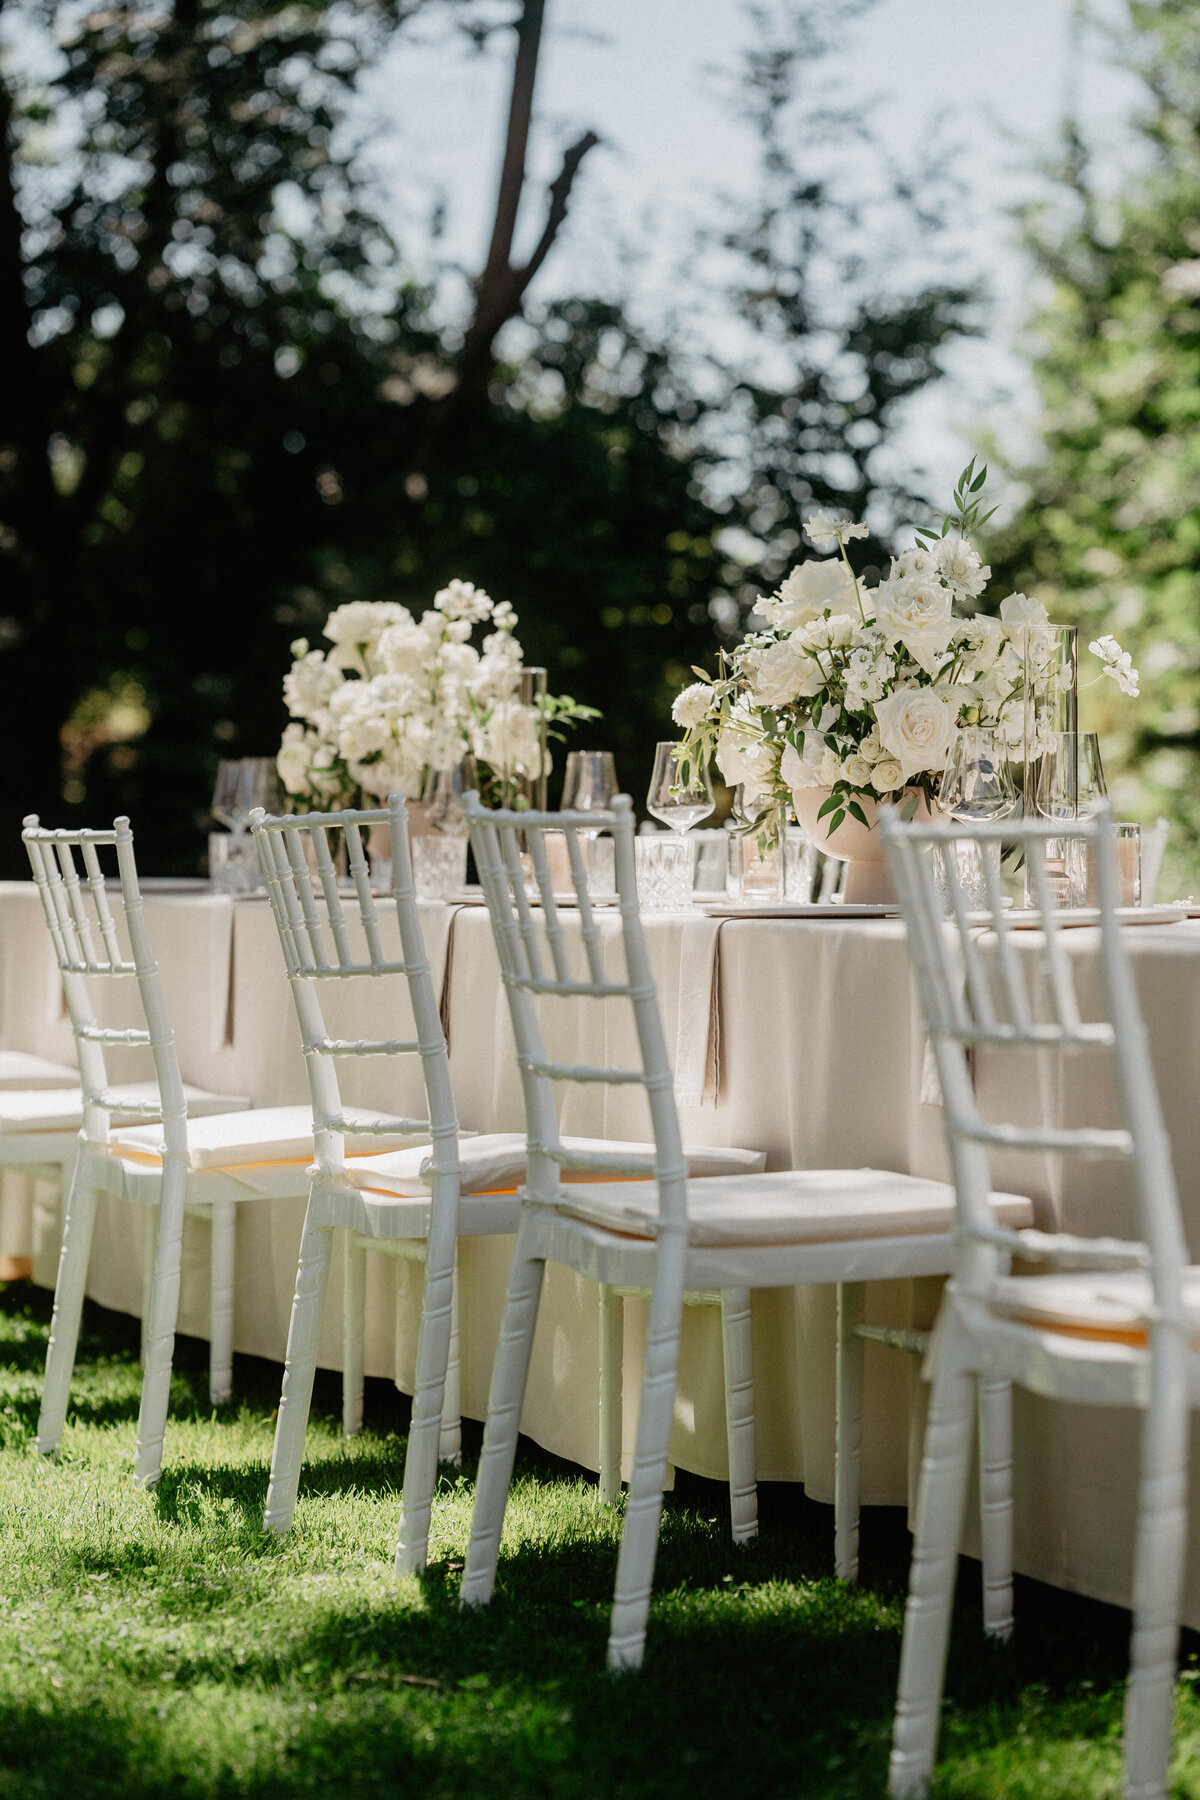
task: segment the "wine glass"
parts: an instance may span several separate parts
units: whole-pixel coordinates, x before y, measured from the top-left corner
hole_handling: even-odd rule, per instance
[[[674,742],[660,742],[656,745],[654,765],[647,798],[647,811],[681,836],[707,816],[715,809],[715,798],[708,768]]]
[[[1107,795],[1107,787],[1102,765],[1097,732],[1079,733],[1077,756],[1077,796],[1078,812],[1080,817],[1092,816]]]
[[[1093,790],[1099,766],[1098,751],[1085,762],[1083,773],[1092,790],[1081,785],[1079,751],[1084,739],[1074,732],[1051,733],[1039,763],[1035,789],[1036,811],[1049,820],[1065,824],[1075,823],[1083,811],[1081,801],[1094,806],[1101,796]],[[1088,882],[1086,847],[1078,838],[1049,839],[1044,850],[1044,868],[1055,904],[1069,908],[1084,905]]]
[[[567,756],[562,799],[562,811],[605,811],[618,792],[613,754],[605,751],[571,751]]]
[[[467,828],[463,805],[463,795],[479,785],[473,757],[468,756],[450,768],[430,769],[427,774],[422,795],[426,821],[434,830],[444,835],[457,837],[466,835]]]
[[[1016,792],[1006,746],[994,730],[969,726],[957,734],[940,783],[938,796],[941,808],[952,817],[965,822],[987,821],[1007,817],[1016,806]]]
[[[279,811],[279,778],[274,758],[243,758],[236,760],[224,760],[219,763],[211,810],[215,818],[235,835],[242,835],[247,829],[251,812],[259,806],[268,812]]]

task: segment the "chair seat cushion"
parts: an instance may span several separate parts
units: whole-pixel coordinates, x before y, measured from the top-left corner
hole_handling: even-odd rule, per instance
[[[74,1089],[0,1091],[0,1134],[45,1131],[78,1131],[82,1125],[83,1105],[81,1090],[77,1080]],[[199,1116],[216,1113],[240,1112],[249,1107],[250,1101],[244,1097],[219,1095],[184,1084],[184,1093],[189,1112]],[[148,1101],[158,1097],[157,1083],[151,1082],[114,1085],[109,1092],[133,1102]],[[146,1115],[134,1113],[124,1114],[118,1111],[109,1116],[116,1126],[135,1125]],[[161,1134],[161,1125],[142,1128]]]
[[[749,1176],[696,1180],[688,1182],[689,1242],[695,1248],[790,1246],[884,1237],[949,1233],[954,1223],[954,1190],[950,1185],[891,1172],[859,1169],[783,1171]],[[658,1213],[657,1186],[649,1181],[564,1186],[560,1210],[588,1223],[633,1236],[651,1237]],[[1033,1204],[1022,1197],[994,1193],[991,1197],[998,1223],[1015,1230],[1033,1224]]]
[[[523,1133],[484,1135],[459,1141],[459,1159],[463,1169],[461,1195],[515,1192],[526,1180],[526,1139]],[[365,1189],[369,1181],[377,1190],[415,1198],[428,1193],[431,1155],[428,1145],[389,1155],[358,1159],[351,1179],[354,1185]],[[763,1152],[716,1147],[684,1151],[692,1177],[761,1172],[766,1159]],[[653,1144],[565,1136],[562,1141],[565,1149],[592,1154],[597,1152],[654,1155]],[[564,1169],[564,1179],[585,1182],[601,1179],[583,1171]]]
[[[34,1054],[20,1051],[0,1050],[0,1091],[18,1089],[35,1090],[78,1089],[80,1085],[79,1069],[74,1065],[58,1063]]]
[[[1001,1315],[1036,1328],[1091,1340],[1141,1346],[1147,1343],[1147,1321],[1154,1304],[1149,1274],[1139,1270],[1107,1273],[1075,1272],[1001,1278],[992,1285],[992,1305]],[[1192,1345],[1200,1338],[1200,1266],[1184,1270],[1183,1295]]]
[[[311,1163],[315,1154],[311,1108],[305,1105],[255,1109],[218,1117],[188,1118],[189,1169],[193,1172],[272,1162]],[[124,1157],[158,1163],[166,1150],[162,1124],[156,1123],[113,1131],[109,1142]],[[373,1150],[412,1144],[412,1135],[399,1131],[392,1137],[372,1134],[369,1141]],[[346,1106],[343,1111],[348,1121],[369,1121],[390,1116]],[[417,1155],[428,1155],[428,1142],[419,1145]],[[356,1154],[352,1143],[348,1153]]]

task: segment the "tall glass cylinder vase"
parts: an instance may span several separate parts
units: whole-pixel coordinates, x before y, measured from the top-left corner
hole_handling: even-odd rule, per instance
[[[1023,709],[1024,715],[1022,789],[1019,811],[1032,818],[1037,812],[1036,795],[1039,764],[1046,745],[1059,743],[1060,734],[1070,739],[1072,766],[1077,758],[1078,724],[1078,630],[1074,626],[1052,626],[1046,627],[1029,626],[1024,631],[1023,660]],[[1027,872],[1025,879],[1025,906],[1032,904]]]

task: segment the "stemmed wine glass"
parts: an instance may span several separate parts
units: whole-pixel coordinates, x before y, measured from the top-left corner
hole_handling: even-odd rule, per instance
[[[966,822],[992,821],[1008,816],[1016,806],[1016,795],[1007,748],[995,730],[968,726],[958,733],[941,779],[938,798],[942,809],[954,818]]]
[[[274,759],[248,757],[237,760],[224,760],[219,763],[211,810],[215,818],[235,835],[243,835],[248,827],[251,812],[260,806],[267,811],[277,810],[279,799],[279,777]]]
[[[613,754],[605,751],[571,751],[567,756],[562,799],[562,811],[606,811],[618,792]]]
[[[693,826],[711,814],[715,807],[713,787],[707,764],[701,765],[694,757],[684,753],[682,746],[673,742],[661,742],[656,745],[655,758],[647,799],[648,811],[682,837]]]
[[[979,727],[966,727],[958,732],[940,781],[938,797],[941,808],[953,818],[966,823],[989,822],[1005,818],[1016,809],[1016,794],[1008,748],[995,730]],[[984,858],[991,856],[996,873],[999,867],[999,845],[956,842],[954,852],[958,880],[969,903],[984,909],[990,904]]]

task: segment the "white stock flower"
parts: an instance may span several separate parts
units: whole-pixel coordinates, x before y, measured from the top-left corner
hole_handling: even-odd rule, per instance
[[[476,753],[507,777],[518,774],[536,778],[541,774],[541,735],[537,709],[508,699],[496,706],[482,732],[478,735]]]
[[[937,566],[945,580],[959,592],[974,598],[983,592],[991,573],[990,566],[983,566],[979,555],[966,539],[955,537],[947,537],[938,541],[934,551]]]
[[[876,589],[876,625],[890,642],[899,642],[914,661],[931,676],[937,673],[956,628],[952,613],[951,595],[940,583],[915,577],[908,579],[890,577]]]
[[[846,706],[848,711],[860,712],[883,696],[886,684],[894,674],[894,661],[870,645],[861,645],[851,650],[846,662]]]
[[[817,549],[831,549],[848,541],[869,536],[869,529],[865,524],[853,522],[842,516],[821,508],[803,521],[804,530]]]
[[[758,601],[757,610],[776,632],[788,633],[821,616],[825,611],[856,614],[858,610],[853,577],[840,557],[824,560],[811,559],[796,566],[789,574],[771,599]]]
[[[708,683],[696,682],[681,690],[672,704],[672,715],[674,722],[686,731],[690,731],[712,717],[716,709],[714,690]]]
[[[1089,644],[1089,650],[1103,660],[1102,674],[1112,678],[1122,693],[1135,698],[1139,692],[1138,671],[1133,667],[1130,653],[1123,651],[1115,638],[1110,634],[1106,634]]]
[[[326,661],[324,652],[317,650],[308,651],[304,640],[299,640],[294,650],[304,643],[304,649],[284,679],[284,698],[291,718],[313,720],[327,707],[333,694],[344,682],[342,671]]]
[[[875,713],[882,746],[895,758],[906,781],[916,774],[943,769],[956,731],[957,708],[928,687],[902,688],[875,706]]]
[[[493,609],[491,599],[485,591],[469,582],[454,579],[435,596],[434,608],[450,620],[461,620],[473,624],[485,621],[492,615]]]

